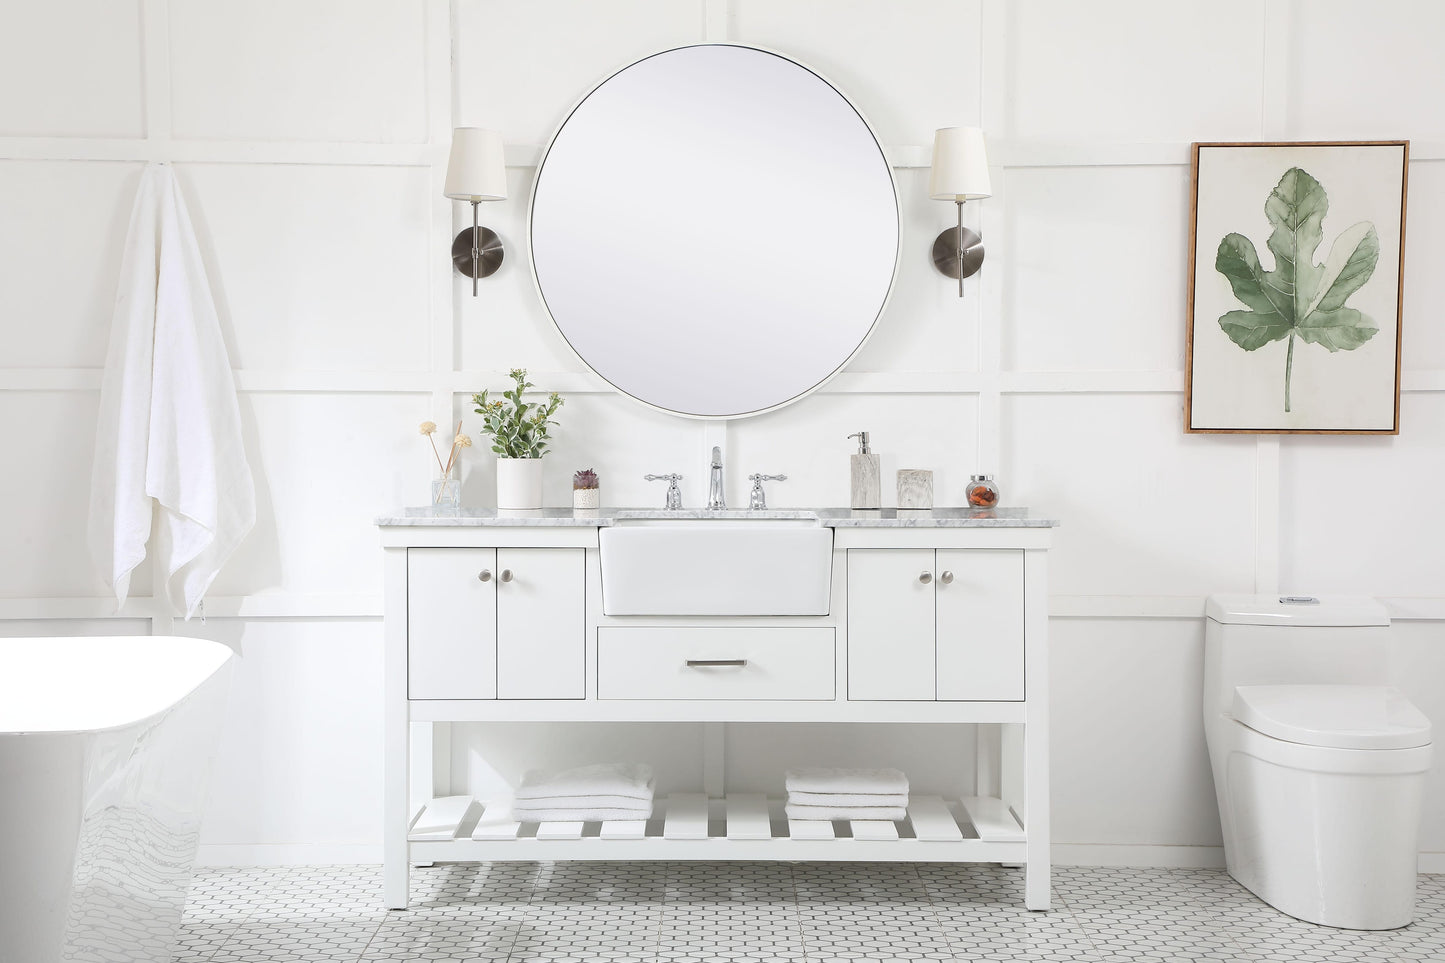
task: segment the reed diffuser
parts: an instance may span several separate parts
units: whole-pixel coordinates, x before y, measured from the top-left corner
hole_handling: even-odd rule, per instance
[[[459,421],[448,457],[444,464],[435,442],[437,426],[434,422],[426,421],[420,424],[419,433],[427,437],[431,445],[441,476],[432,482],[432,504],[436,507],[455,509],[460,506],[460,479],[453,477],[453,469],[459,465],[458,455],[461,449],[468,448],[473,444],[471,438],[461,432],[461,422]]]

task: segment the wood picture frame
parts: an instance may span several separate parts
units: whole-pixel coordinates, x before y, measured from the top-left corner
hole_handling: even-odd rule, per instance
[[[1202,142],[1191,145],[1191,213],[1186,342],[1185,432],[1191,433],[1316,434],[1398,434],[1403,280],[1409,141]]]

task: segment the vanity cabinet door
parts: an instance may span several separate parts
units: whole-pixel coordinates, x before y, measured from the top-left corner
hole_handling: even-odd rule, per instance
[[[585,697],[585,559],[584,549],[551,548],[504,548],[496,550],[497,572],[496,590],[497,696],[502,699],[581,699]]]
[[[410,699],[493,699],[497,696],[496,603],[496,549],[459,548],[413,548],[408,550],[407,612],[408,630],[408,690]]]
[[[930,549],[852,549],[848,551],[848,699],[853,700],[935,700],[935,605],[934,598],[935,552]]]
[[[937,692],[938,700],[978,701],[1018,701],[1024,699],[1023,552],[1016,550],[940,550],[936,552]]]

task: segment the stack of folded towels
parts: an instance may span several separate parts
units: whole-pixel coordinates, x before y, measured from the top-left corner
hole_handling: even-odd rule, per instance
[[[861,770],[854,769],[804,768],[787,770],[786,775],[787,803],[785,809],[788,818],[799,820],[902,820],[906,816],[909,788],[906,776],[896,769]]]
[[[655,783],[652,771],[646,764],[609,763],[581,767],[553,773],[534,771],[526,773],[514,796],[512,818],[519,822],[646,820],[652,816]]]

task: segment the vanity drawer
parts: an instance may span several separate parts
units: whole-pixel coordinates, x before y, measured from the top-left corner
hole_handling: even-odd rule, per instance
[[[835,696],[835,631],[829,627],[763,627],[759,628],[630,626],[598,628],[598,699],[681,700],[832,700]]]

